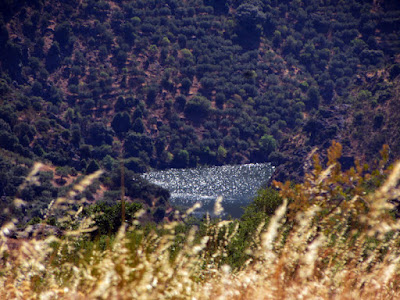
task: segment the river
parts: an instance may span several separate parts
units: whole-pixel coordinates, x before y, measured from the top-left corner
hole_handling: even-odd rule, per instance
[[[238,219],[243,213],[243,207],[249,204],[254,198],[258,191],[269,179],[273,175],[274,167],[268,163],[262,164],[228,165],[223,166],[201,167],[190,169],[171,169],[160,171],[152,171],[141,176],[153,183],[163,187],[169,190],[171,194],[171,203],[176,206],[185,208],[190,207],[199,201],[202,206],[195,214],[200,216],[207,212],[212,214],[215,201],[218,196],[223,196],[222,205],[224,208],[224,213],[223,217],[231,216]]]

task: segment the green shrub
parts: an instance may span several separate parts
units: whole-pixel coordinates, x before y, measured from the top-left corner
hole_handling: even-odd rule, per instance
[[[259,144],[260,150],[264,152],[262,153],[266,156],[267,156],[274,151],[277,147],[277,143],[273,136],[269,135],[265,135],[260,139]]]
[[[105,202],[100,202],[85,209],[84,215],[92,216],[94,221],[97,228],[95,232],[91,235],[106,235],[115,234],[121,226],[122,222],[122,205],[120,201],[116,204],[109,204]],[[142,208],[142,204],[138,203],[125,203],[125,219],[128,224],[132,222],[134,218],[135,213]]]
[[[211,110],[211,102],[204,97],[200,96],[196,96],[190,100],[186,103],[185,110],[185,115],[190,118],[192,119],[196,119],[200,118],[201,119],[205,118],[210,114]]]

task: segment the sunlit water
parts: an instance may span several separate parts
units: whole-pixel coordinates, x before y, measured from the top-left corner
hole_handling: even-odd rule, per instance
[[[243,212],[243,207],[249,204],[257,193],[258,189],[262,187],[269,179],[274,171],[274,167],[269,164],[255,164],[218,166],[212,167],[201,167],[193,169],[172,169],[161,171],[156,171],[143,174],[142,176],[151,182],[161,186],[169,190],[171,194],[171,204],[184,207],[190,207],[197,202],[201,202],[202,206],[196,214],[200,216],[206,212],[212,213],[215,201],[218,196],[223,196],[222,204],[224,208],[224,217],[231,216],[236,218],[241,216]]]

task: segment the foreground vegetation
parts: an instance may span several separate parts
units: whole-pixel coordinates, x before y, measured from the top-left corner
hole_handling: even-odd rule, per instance
[[[343,172],[338,161],[342,145],[334,143],[329,150],[329,160],[325,169],[321,167],[318,157],[314,157],[314,171],[306,175],[304,183],[296,185],[275,183],[280,189],[279,196],[270,189],[260,193],[241,220],[235,221],[210,220],[207,216],[198,226],[191,225],[190,210],[173,221],[155,227],[139,222],[141,211],[135,212],[132,220],[120,228],[116,235],[105,235],[94,238],[87,235],[94,229],[90,217],[79,217],[81,210],[65,214],[71,227],[60,236],[38,234],[45,227],[33,229],[35,238],[10,239],[5,234],[16,224],[8,223],[1,228],[1,298],[33,298],[51,299],[56,297],[82,299],[92,298],[143,299],[171,298],[178,299],[208,299],[215,296],[220,299],[331,298],[349,298],[370,299],[399,297],[399,221],[395,217],[397,200],[400,194],[400,163],[387,167],[387,148],[382,151],[383,158],[376,171],[369,172],[367,166],[360,166]],[[68,202],[68,197],[54,202],[48,211],[48,215]],[[75,188],[85,188],[98,173]],[[215,213],[222,212],[218,200]],[[244,258],[241,262],[234,255]]]

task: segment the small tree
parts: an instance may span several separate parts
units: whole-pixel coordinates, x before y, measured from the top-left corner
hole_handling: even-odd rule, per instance
[[[138,133],[144,133],[145,129],[143,122],[141,118],[137,118],[134,123],[133,126],[133,131],[137,132]]]
[[[65,177],[68,177],[70,172],[70,171],[69,167],[57,167],[55,171],[56,175],[60,176],[60,177],[57,181],[58,184],[63,185],[66,183]]]
[[[263,136],[262,137],[259,142],[260,149],[268,156],[271,153],[276,150],[277,146],[277,143],[273,136],[267,134]]]
[[[86,174],[91,174],[100,169],[100,167],[96,161],[95,160],[91,160],[89,164],[86,169]]]
[[[190,88],[192,84],[192,81],[190,79],[186,78],[184,78],[181,83],[181,92],[186,94],[189,93]]]
[[[183,168],[187,166],[188,166],[189,162],[189,155],[188,151],[180,149],[182,150],[177,151],[179,152],[174,156],[173,164],[175,167],[179,167]]]
[[[124,98],[125,97],[120,96],[117,100],[115,104],[115,110],[118,112],[120,112],[126,109],[128,107],[126,106],[127,104]]]
[[[211,110],[211,104],[209,100],[208,101],[205,97],[199,96],[197,96],[193,98],[186,104],[185,111],[185,115],[190,118],[204,118],[208,116]]]
[[[309,109],[314,108],[318,109],[320,101],[320,95],[318,89],[314,86],[313,86],[308,90],[307,95],[307,105]]]
[[[111,123],[111,126],[116,133],[117,135],[121,135],[125,133],[130,129],[131,125],[131,120],[129,114],[126,112],[122,112],[124,113],[120,113],[116,114]]]
[[[227,156],[227,151],[224,147],[220,145],[218,148],[217,153],[217,160],[219,163],[223,163]]]

